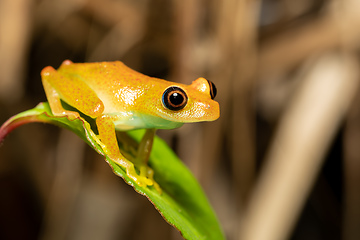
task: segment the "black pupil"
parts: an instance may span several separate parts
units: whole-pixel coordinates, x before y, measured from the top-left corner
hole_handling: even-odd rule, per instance
[[[182,96],[183,95],[177,92],[175,92],[171,94],[169,99],[171,103],[175,106],[177,106],[183,103],[184,99],[184,97]]]
[[[167,109],[177,111],[182,109],[186,106],[188,98],[187,97],[186,93],[180,88],[175,86],[171,86],[165,90],[162,97],[162,101],[164,105]]]

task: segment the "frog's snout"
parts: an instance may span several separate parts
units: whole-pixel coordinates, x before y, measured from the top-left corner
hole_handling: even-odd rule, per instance
[[[207,121],[212,121],[217,120],[220,116],[220,107],[218,102],[214,101],[213,105],[211,107],[209,104],[209,110],[208,110],[210,113],[210,119],[212,119]]]
[[[198,105],[203,106],[198,108],[198,112],[195,113],[195,117],[197,121],[213,121],[218,119],[220,115],[220,108],[218,102],[211,100],[211,102],[209,102],[203,105],[201,103]]]

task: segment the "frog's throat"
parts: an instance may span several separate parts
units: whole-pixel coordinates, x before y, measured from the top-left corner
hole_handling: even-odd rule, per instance
[[[183,125],[183,122],[177,122],[169,120],[167,120],[163,118],[151,115],[145,114],[137,114],[133,112],[129,113],[129,112],[125,114],[119,113],[115,114],[120,117],[118,117],[114,122],[116,129],[122,131],[137,129],[151,128],[160,129],[172,129],[180,127]]]

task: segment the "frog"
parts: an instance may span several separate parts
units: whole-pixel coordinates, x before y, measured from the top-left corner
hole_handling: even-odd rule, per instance
[[[95,121],[97,132],[92,131],[91,135],[107,156],[125,171],[126,175],[141,187],[154,186],[159,188],[154,179],[154,172],[148,165],[148,161],[157,129],[173,129],[181,127],[185,123],[211,121],[218,119],[220,115],[219,103],[214,100],[217,93],[214,83],[202,77],[198,78],[189,85],[173,82],[158,78],[145,75],[127,66],[122,61],[75,63],[65,59],[58,69],[48,66],[41,71],[41,78],[46,97],[53,115],[57,117],[67,117],[70,121],[81,119],[83,115]],[[139,144],[135,158],[130,159],[120,152],[116,131],[126,132],[135,129],[145,129],[145,133]],[[73,109],[66,108],[64,104],[70,105]]]

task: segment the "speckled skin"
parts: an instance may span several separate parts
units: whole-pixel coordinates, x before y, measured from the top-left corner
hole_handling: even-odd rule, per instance
[[[133,164],[122,156],[118,147],[115,132],[115,128],[119,130],[126,130],[139,128],[154,129],[170,129],[178,127],[187,122],[212,121],[219,117],[219,104],[210,98],[210,86],[205,78],[196,79],[191,85],[180,84],[146,76],[129,68],[121,62],[74,63],[66,59],[57,71],[50,66],[43,69],[41,73],[43,85],[52,111],[55,116],[66,116],[71,120],[79,117],[79,113],[66,110],[62,107],[60,99],[92,118],[96,119],[99,134],[98,142],[109,157],[126,169],[127,175],[140,185],[153,185],[152,175],[148,169],[138,175],[135,171]],[[188,99],[186,106],[182,110],[175,111],[167,109],[162,102],[162,95],[169,86],[179,86],[186,92]],[[142,141],[150,141],[150,144],[142,144],[148,148],[142,151],[150,151],[154,134],[147,134],[147,138]],[[144,169],[143,165],[138,168]],[[152,130],[148,132],[156,133]],[[144,162],[146,165],[147,158]]]

